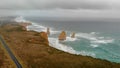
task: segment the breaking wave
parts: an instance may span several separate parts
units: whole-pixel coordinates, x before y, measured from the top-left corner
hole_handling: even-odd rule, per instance
[[[30,22],[26,20],[25,20],[23,16],[19,16],[15,18],[14,21],[19,23],[20,22]]]
[[[36,23],[32,23],[32,25],[28,26],[27,27],[28,30],[33,30],[39,32],[43,31],[46,32],[47,26],[40,25]],[[50,28],[51,34],[55,34],[60,33],[60,31],[56,31],[52,28]]]
[[[49,38],[50,46],[63,51],[66,52],[70,53],[71,54],[82,55],[86,56],[90,56],[95,57],[95,54],[93,52],[79,51],[74,50],[72,47],[66,45],[59,42],[60,41],[56,39],[58,38]]]
[[[67,37],[65,41],[75,41],[80,39],[75,38]]]
[[[98,47],[100,43],[101,44],[104,44],[113,43],[114,41],[115,40],[109,37],[104,37],[98,36],[96,35],[100,33],[92,32],[90,33],[79,33],[75,35],[79,38],[83,38],[89,40],[91,44],[90,46],[94,47]]]
[[[37,23],[32,23],[32,25],[27,26],[28,31],[29,30],[33,30],[38,32],[45,31],[46,27],[41,25],[35,24]]]

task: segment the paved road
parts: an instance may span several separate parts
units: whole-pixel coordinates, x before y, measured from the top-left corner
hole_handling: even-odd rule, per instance
[[[9,54],[11,58],[14,62],[16,64],[17,68],[22,68],[22,66],[18,61],[8,46],[5,42],[3,38],[2,38],[0,34],[0,40],[3,45]]]

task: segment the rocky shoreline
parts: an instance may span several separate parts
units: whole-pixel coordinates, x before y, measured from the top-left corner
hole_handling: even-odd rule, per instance
[[[22,29],[23,27],[17,24],[7,24],[5,25],[0,27],[0,33],[4,38],[6,42],[7,42],[9,46],[12,50],[19,60],[23,66],[23,68],[120,68],[120,64],[119,63],[115,63],[104,60],[94,58],[87,56],[78,55],[74,55],[67,53],[64,52],[56,49],[49,46],[49,42],[48,40],[47,33],[43,32],[42,32],[28,31]]]

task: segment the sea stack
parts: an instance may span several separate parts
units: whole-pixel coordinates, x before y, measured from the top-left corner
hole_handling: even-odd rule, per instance
[[[75,33],[72,33],[71,38],[75,38]]]
[[[50,35],[50,30],[51,29],[47,28],[47,35]]]
[[[62,41],[66,40],[66,32],[64,31],[63,30],[60,34],[58,39]]]

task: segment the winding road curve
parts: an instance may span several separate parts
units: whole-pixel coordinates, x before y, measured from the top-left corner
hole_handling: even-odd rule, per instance
[[[16,64],[17,68],[22,68],[22,66],[18,61],[8,46],[5,42],[1,35],[0,36],[0,40],[4,47],[7,51],[11,58],[14,62]]]

